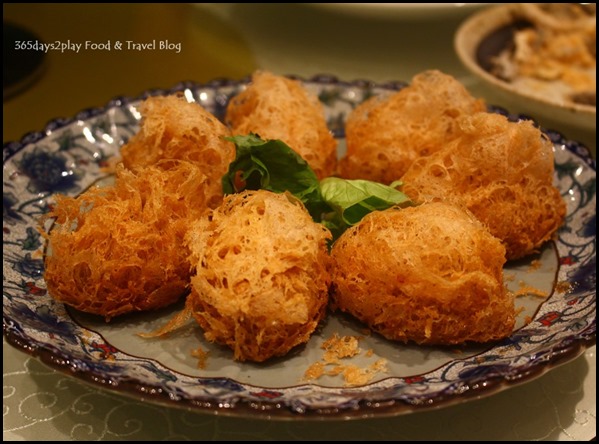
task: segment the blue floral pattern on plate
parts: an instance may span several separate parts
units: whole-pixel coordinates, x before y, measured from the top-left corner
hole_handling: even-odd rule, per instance
[[[115,346],[48,295],[43,278],[44,241],[36,230],[37,220],[52,205],[54,193],[77,194],[107,176],[105,168],[137,129],[141,117],[137,109],[141,100],[152,95],[181,93],[190,101],[196,101],[222,119],[229,99],[243,89],[249,79],[238,81],[218,80],[205,84],[182,83],[169,90],[150,91],[135,99],[117,98],[102,108],[85,110],[73,118],[52,120],[43,132],[28,133],[21,141],[4,144],[3,195],[3,327],[5,337],[10,344],[37,357],[52,367],[118,392],[158,403],[228,415],[247,415],[277,418],[358,418],[395,415],[447,405],[490,394],[538,376],[557,365],[575,358],[596,341],[596,166],[587,149],[576,142],[566,140],[556,131],[545,131],[554,143],[556,170],[555,181],[568,205],[567,219],[551,249],[557,263],[549,297],[534,306],[530,321],[517,328],[509,338],[485,349],[444,359],[441,365],[422,372],[387,374],[364,386],[350,387],[342,385],[299,382],[282,386],[259,386],[227,374],[199,376],[178,371],[158,361]],[[318,76],[300,80],[318,96],[325,107],[329,127],[343,146],[345,117],[355,106],[373,95],[388,94],[405,86],[403,82],[376,84],[367,81],[343,82],[332,76]],[[260,372],[261,367],[253,367],[243,371]],[[493,107],[494,112],[506,112]]]

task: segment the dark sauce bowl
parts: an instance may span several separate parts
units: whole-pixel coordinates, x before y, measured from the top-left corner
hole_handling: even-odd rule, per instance
[[[517,31],[533,25],[521,14],[518,4],[506,4],[501,6],[491,7],[480,11],[470,16],[459,26],[454,39],[454,48],[462,64],[480,81],[485,99],[505,107],[512,112],[519,112],[530,115],[542,124],[560,128],[574,128],[580,130],[596,132],[596,111],[594,95],[579,97],[577,101],[568,100],[551,93],[550,87],[544,89],[543,93],[515,86],[499,74],[494,73],[492,59],[503,51],[513,49],[513,35]]]

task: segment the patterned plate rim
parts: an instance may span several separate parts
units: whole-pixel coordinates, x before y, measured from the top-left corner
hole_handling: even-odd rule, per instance
[[[158,385],[149,384],[131,377],[127,380],[114,381],[87,369],[80,368],[69,356],[58,350],[39,343],[24,332],[13,328],[19,322],[3,313],[3,334],[8,344],[38,359],[53,369],[94,385],[145,401],[201,412],[228,416],[286,420],[297,419],[354,419],[374,417],[385,417],[449,406],[497,393],[503,389],[516,386],[537,378],[556,367],[571,361],[579,356],[588,348],[596,344],[596,316],[581,335],[563,338],[542,360],[515,373],[487,375],[462,384],[459,390],[448,390],[442,394],[436,393],[434,398],[411,399],[407,401],[402,399],[360,400],[349,408],[324,408],[306,409],[277,401],[243,399],[231,404],[224,404],[213,400],[175,397]],[[3,165],[24,147],[38,142],[53,132],[77,121],[86,120],[105,113],[110,109],[139,101],[151,96],[171,94],[190,89],[232,87],[248,84],[249,76],[240,80],[216,79],[206,83],[182,82],[169,89],[155,89],[146,91],[137,97],[117,97],[101,107],[84,109],[72,118],[54,118],[46,125],[43,131],[26,133],[20,140],[5,143],[3,149]],[[403,81],[378,83],[366,80],[343,81],[332,75],[321,74],[309,78],[293,75],[287,76],[306,83],[350,87],[368,87],[386,90],[399,90],[408,84]],[[588,148],[580,143],[566,139],[559,131],[542,129],[554,143],[562,145],[596,172],[596,166]],[[512,119],[531,119],[524,115],[514,115],[499,107],[489,106],[491,111],[503,114]],[[231,380],[222,376],[223,380]]]

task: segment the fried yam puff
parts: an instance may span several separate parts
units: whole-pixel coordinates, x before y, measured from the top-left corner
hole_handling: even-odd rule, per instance
[[[459,137],[448,146],[428,157],[416,160],[402,178],[404,185],[402,191],[418,202],[441,200],[463,205],[485,224],[493,235],[504,242],[508,260],[518,259],[534,252],[557,231],[564,219],[566,207],[558,189],[553,185],[554,169],[553,145],[530,121],[510,122],[505,116],[489,113],[481,113],[460,120]]]
[[[233,98],[228,105],[225,120],[230,127],[232,133],[238,135],[257,134],[263,139],[278,139],[283,141],[301,156],[315,172],[319,179],[331,176],[335,171],[337,163],[337,143],[327,126],[323,108],[317,96],[312,94],[298,81],[264,71],[258,71],[252,76],[252,81],[245,90]]]
[[[346,124],[347,153],[339,163],[339,172],[342,177],[350,179],[367,179],[388,184],[400,178],[415,159],[428,155],[440,149],[455,136],[457,117],[485,111],[485,104],[480,100],[475,99],[455,78],[435,70],[429,70],[415,76],[410,85],[388,97],[374,96],[357,107],[349,114]]]
[[[474,216],[456,206],[434,202],[404,209],[391,209],[370,213],[359,223],[343,233],[332,248],[332,298],[333,306],[352,315],[386,338],[403,342],[413,341],[418,344],[453,344],[494,341],[510,335],[515,321],[515,311],[513,298],[504,287],[502,279],[505,249]]]
[[[226,196],[221,206],[212,212],[210,218],[198,221],[189,231],[186,238],[191,252],[191,261],[197,272],[192,279],[192,291],[187,301],[193,315],[204,331],[206,339],[226,345],[232,349],[236,360],[261,362],[272,357],[285,355],[295,346],[307,342],[326,312],[330,279],[328,268],[329,257],[327,247],[330,231],[313,221],[301,203],[291,196],[260,190]]]
[[[133,170],[155,163],[162,159],[179,159],[194,163],[206,177],[205,184],[208,198],[207,203],[212,209],[219,204],[223,197],[221,178],[227,172],[229,164],[235,159],[235,148],[233,143],[223,139],[231,135],[227,127],[213,115],[197,103],[190,103],[182,96],[173,95],[150,97],[141,103],[139,110],[143,116],[139,131],[121,149],[122,161],[127,168]]]
[[[207,211],[203,187],[204,176],[192,163],[181,161],[162,161],[159,165],[141,168],[136,173],[117,165],[116,181],[113,186],[91,188],[77,197],[56,196],[56,204],[43,220],[56,217],[56,223],[45,235],[49,241],[49,251],[46,256],[44,276],[50,296],[81,311],[105,316],[106,320],[125,313],[159,308],[173,303],[188,290],[190,278],[190,266],[187,252],[182,243],[188,224]]]

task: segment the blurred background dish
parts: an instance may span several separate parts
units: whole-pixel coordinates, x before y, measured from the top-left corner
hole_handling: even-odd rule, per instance
[[[465,20],[457,30],[454,42],[456,52],[463,65],[481,80],[485,89],[487,101],[507,108],[511,111],[517,110],[534,118],[546,127],[554,127],[556,123],[594,132],[596,127],[596,107],[595,102],[596,80],[595,38],[596,18],[594,5],[570,4],[553,5],[533,4],[509,4],[480,10]]]
[[[3,22],[3,53],[5,62],[3,65],[3,100],[17,94],[33,84],[41,75],[43,71],[45,55],[44,52],[23,50],[28,43],[40,40],[37,36],[27,29],[9,22]]]
[[[380,19],[380,18],[389,19],[433,19],[454,16],[465,15],[487,4],[488,3],[308,3],[308,5],[346,14],[351,14]]]

